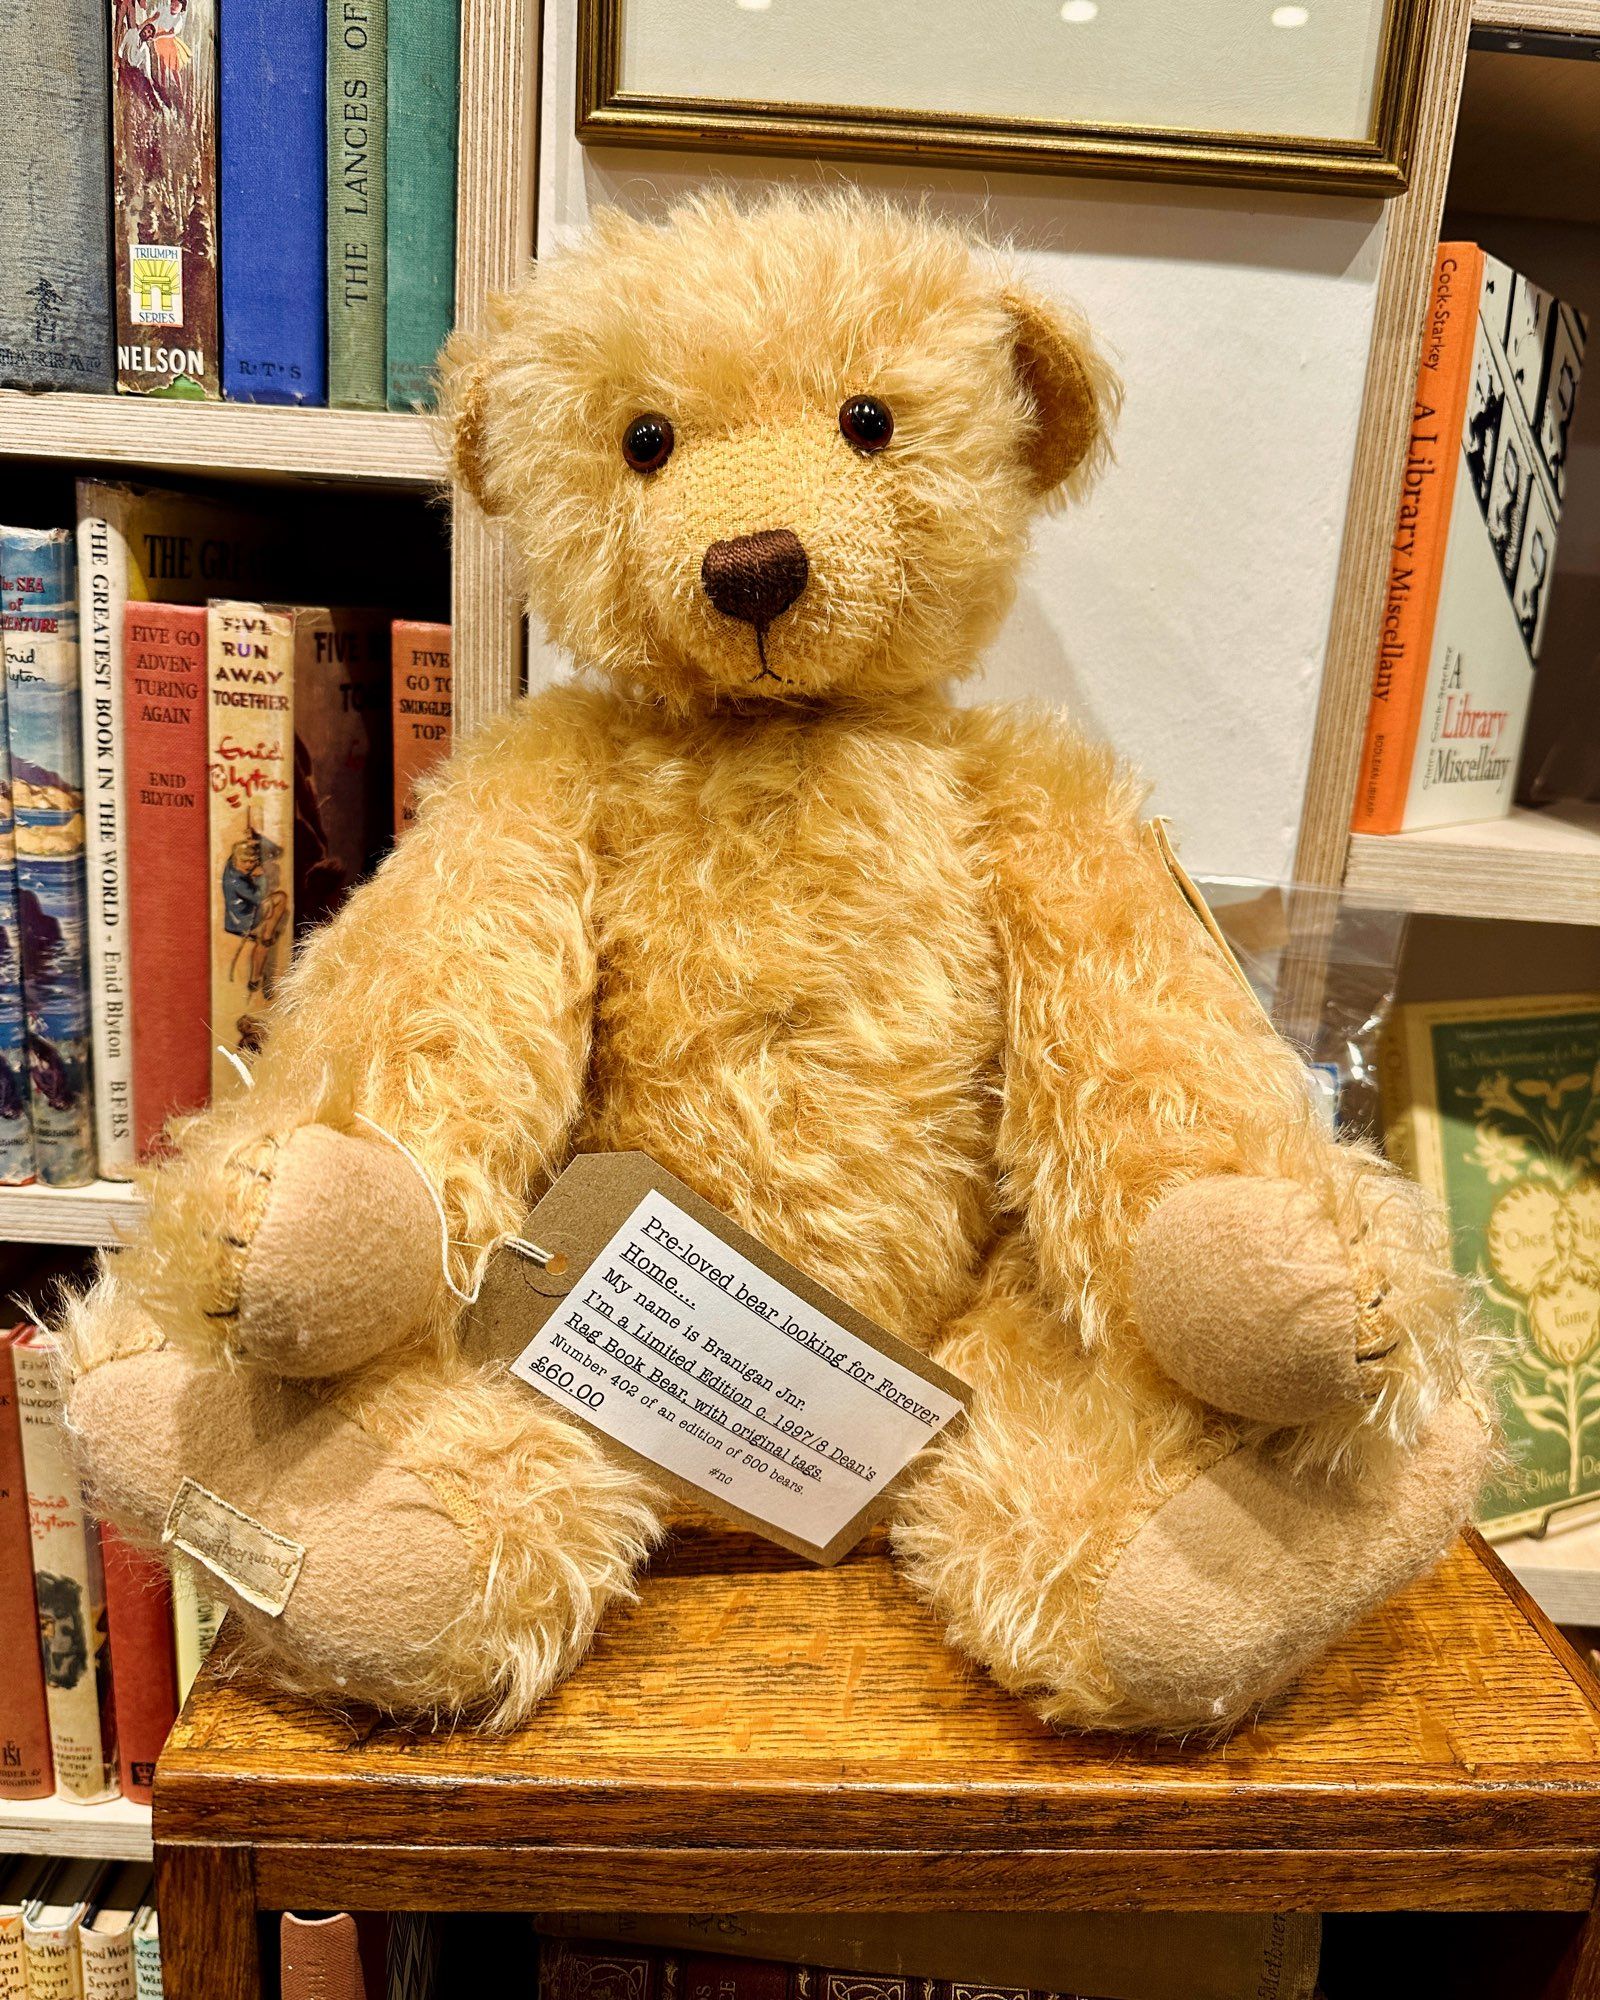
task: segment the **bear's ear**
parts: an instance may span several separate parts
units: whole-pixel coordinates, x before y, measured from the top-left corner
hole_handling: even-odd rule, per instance
[[[447,429],[452,479],[466,487],[480,508],[489,516],[501,511],[490,486],[487,453],[487,414],[492,365],[491,339],[459,329],[452,333],[441,355],[439,369],[439,408]]]
[[[1013,367],[1034,411],[1035,422],[1024,449],[1034,486],[1041,499],[1084,490],[1110,451],[1109,431],[1122,397],[1119,381],[1086,332],[1051,303],[1017,287],[1006,288],[1001,300],[1011,324]]]

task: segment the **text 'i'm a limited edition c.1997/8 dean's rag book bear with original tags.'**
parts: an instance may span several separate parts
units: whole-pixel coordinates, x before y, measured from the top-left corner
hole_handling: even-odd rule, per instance
[[[1477,1358],[1441,1227],[1421,1194],[1367,1151],[1325,1135],[1298,1060],[1239,989],[1140,832],[1138,782],[1052,710],[951,703],[1009,605],[1033,516],[1082,489],[1101,461],[1119,390],[1084,329],[967,233],[863,196],[694,199],[655,224],[612,213],[534,272],[445,357],[456,472],[525,559],[532,607],[580,668],[461,742],[390,859],[303,948],[243,1086],[184,1128],[153,1180],[143,1233],[68,1316],[69,1420],[100,1507],[126,1534],[156,1540],[178,1501],[245,1648],[292,1688],[511,1726],[580,1660],[608,1604],[630,1593],[669,1503],[667,1483],[473,1346],[464,1303],[477,1251],[505,1237],[574,1156],[643,1151],[808,1277],[971,1386],[971,1413],[919,1454],[893,1496],[893,1548],[954,1643],[1055,1725],[1179,1731],[1237,1720],[1443,1551],[1473,1507],[1491,1449]]]

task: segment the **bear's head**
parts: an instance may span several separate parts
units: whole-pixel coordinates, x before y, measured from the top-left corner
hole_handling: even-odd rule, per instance
[[[608,211],[577,246],[546,257],[520,288],[497,300],[484,332],[454,336],[442,371],[456,473],[487,511],[504,517],[528,567],[530,601],[556,641],[636,694],[683,712],[712,700],[797,702],[904,694],[968,671],[1008,605],[1032,513],[1085,481],[1104,454],[1117,384],[1079,325],[1008,278],[992,252],[958,229],[856,194],[778,195],[747,209],[718,194],[689,201],[656,225]]]

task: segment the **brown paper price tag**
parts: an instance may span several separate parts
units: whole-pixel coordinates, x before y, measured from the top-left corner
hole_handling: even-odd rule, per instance
[[[576,1158],[523,1223],[520,1248],[504,1247],[489,1264],[468,1333],[475,1350],[505,1357],[518,1377],[671,1485],[763,1537],[825,1565],[837,1562],[888,1509],[896,1486],[917,1453],[965,1415],[970,1388],[797,1269],[643,1153],[599,1153]]]

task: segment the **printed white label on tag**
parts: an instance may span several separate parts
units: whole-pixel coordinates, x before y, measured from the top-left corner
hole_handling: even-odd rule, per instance
[[[957,1415],[962,1404],[806,1303],[656,1190],[645,1195],[513,1365],[511,1372],[642,1456],[792,1537],[823,1548]]]

